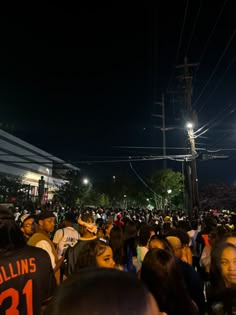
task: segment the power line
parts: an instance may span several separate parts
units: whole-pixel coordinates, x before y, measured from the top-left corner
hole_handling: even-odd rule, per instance
[[[223,121],[227,116],[232,114],[235,110],[235,108],[232,109],[228,112],[222,116],[225,111],[233,105],[231,104],[230,103],[227,107],[223,108],[223,110],[219,112],[216,116],[204,125],[194,132],[194,135],[198,135],[196,134],[202,131],[202,130],[208,126],[210,127],[207,129],[211,129],[213,128],[219,123]],[[217,118],[220,116],[220,119]]]
[[[196,70],[195,75],[196,77],[196,75],[199,70],[201,61],[202,61],[204,57],[208,47],[208,45],[210,41],[214,34],[215,30],[216,27],[219,21],[225,6],[228,0],[225,0],[222,6],[218,16],[214,25],[208,38],[206,43],[204,47],[201,55],[199,59],[199,66]]]
[[[208,102],[209,100],[212,96],[213,96],[221,82],[224,77],[234,63],[235,63],[236,59],[236,55],[235,55],[225,70],[220,78],[217,82],[214,88],[210,94],[207,99],[201,106],[198,111],[199,114]]]
[[[184,17],[181,31],[178,45],[176,55],[175,61],[175,65],[177,64],[178,60],[179,53],[182,42],[183,33],[185,25],[187,13],[189,4],[189,0],[187,0],[186,3]],[[173,77],[175,69],[175,67],[174,67],[170,76],[170,78],[168,82],[167,89],[168,91],[169,89],[169,87]]]
[[[199,100],[205,91],[206,88],[214,75],[216,71],[218,66],[223,58],[235,35],[236,31],[236,30],[234,30],[224,50],[217,63],[208,80],[203,88],[200,93],[196,100],[194,101],[193,106],[197,105],[196,104]],[[201,109],[202,111],[202,108]]]
[[[153,150],[159,149],[163,149],[163,147],[152,147],[136,146],[120,146],[116,148],[127,149],[152,149],[150,150],[154,149]],[[190,148],[188,147],[166,147],[166,149],[170,150],[174,149],[172,150],[178,150],[178,149],[182,150],[186,150]]]
[[[130,161],[129,164],[129,165],[131,169],[134,173],[144,185],[146,187],[155,195],[157,195],[156,192],[153,191],[148,185],[141,177],[140,175],[139,177],[139,175],[133,167]]]
[[[197,23],[200,13],[202,6],[202,1],[204,0],[200,0],[200,4],[199,7],[194,23],[192,31],[190,37],[188,45],[186,51],[185,56],[188,56],[188,52],[192,41],[193,37],[196,27]]]
[[[177,50],[176,59],[176,63],[178,62],[178,58],[180,49],[182,42],[183,33],[185,25],[187,13],[189,4],[189,0],[187,0],[186,3],[184,18],[181,32],[180,36],[179,43]]]

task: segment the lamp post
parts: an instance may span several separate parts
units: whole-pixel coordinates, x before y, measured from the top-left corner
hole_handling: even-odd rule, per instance
[[[170,211],[171,209],[171,196],[172,190],[170,189],[167,190],[168,197],[168,201],[170,206]]]
[[[124,209],[127,210],[127,195],[124,195]]]
[[[194,207],[199,207],[199,199],[198,184],[197,171],[196,162],[196,158],[197,154],[195,144],[195,140],[193,128],[194,127],[192,123],[190,122],[188,122],[186,126],[187,126],[189,142],[190,144],[191,153],[192,157],[191,162],[191,173],[187,175],[191,178],[190,183],[191,187],[189,188],[190,194],[190,209],[192,212],[193,208]]]

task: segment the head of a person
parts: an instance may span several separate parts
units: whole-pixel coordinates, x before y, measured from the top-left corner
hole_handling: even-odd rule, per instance
[[[111,248],[106,242],[95,239],[97,240],[92,240],[87,242],[83,245],[79,254],[78,257],[76,269],[78,271],[85,268],[92,267],[114,268],[115,267],[115,263],[113,259],[113,253]]]
[[[154,249],[154,248],[166,250],[170,252],[174,252],[173,251],[170,245],[166,240],[165,238],[160,236],[155,235],[153,236],[152,236],[149,242],[149,249]]]
[[[225,238],[225,240],[226,242],[234,245],[235,247],[236,245],[236,234],[232,234],[228,236]]]
[[[108,221],[105,225],[105,236],[106,238],[110,238],[110,234],[111,230],[113,227],[113,223],[112,223]]]
[[[43,211],[38,215],[37,219],[38,225],[39,228],[47,233],[49,233],[53,232],[56,224],[56,220],[55,216],[52,211]]]
[[[25,239],[29,239],[35,232],[35,221],[34,216],[33,216],[29,214],[24,214],[19,218],[19,222],[20,228],[25,238]]]
[[[75,315],[79,313],[81,315],[108,315],[112,314],[121,315],[129,315],[133,314],[138,315],[160,315],[158,307],[153,297],[141,282],[135,277],[128,273],[114,269],[98,268],[99,269],[94,268],[92,269],[86,269],[82,270],[77,274],[63,282],[48,306],[44,312],[44,315],[60,315],[64,314],[71,315]]]
[[[193,222],[192,220],[190,225],[192,229],[193,230],[197,230],[198,228],[198,224],[197,220],[193,220]]]
[[[216,244],[217,238],[217,233],[214,229],[212,232],[211,230],[208,236],[208,240],[210,245],[213,246],[214,246],[215,242]]]
[[[228,288],[235,287],[236,287],[236,247],[232,244],[224,242],[213,248],[211,258],[211,265],[210,272],[212,280],[213,285],[215,286],[219,286],[223,285]]]
[[[2,206],[0,206],[0,254],[17,249],[21,248],[25,246],[25,241],[22,233],[20,229],[20,228],[15,221],[15,218],[12,212],[8,209]]]
[[[182,252],[183,246],[180,239],[178,237],[174,236],[167,236],[166,239],[170,245],[173,250],[175,255],[177,258],[181,258],[182,256]]]
[[[173,229],[169,232],[167,236],[174,236],[178,238],[181,242],[182,246],[187,246],[189,245],[190,239],[188,233],[184,230],[179,228],[177,229]]]
[[[140,227],[138,241],[140,246],[148,246],[150,239],[153,235],[155,235],[154,229],[149,225],[148,224],[144,224]]]
[[[186,290],[183,277],[179,266],[173,253],[167,251],[162,249],[158,249],[150,249],[147,253],[142,264],[140,276],[141,279],[153,295],[158,303],[160,310],[165,312],[169,315],[188,314],[194,314],[193,310],[193,306]]]
[[[124,256],[124,247],[123,236],[123,232],[122,228],[116,225],[114,225],[111,230],[110,233],[110,245],[113,251],[113,256],[115,261],[117,265],[121,265],[123,264]]]
[[[125,223],[124,230],[124,235],[123,233],[124,240],[126,240],[133,239],[137,237],[137,226],[135,222],[129,220]]]
[[[69,227],[74,225],[73,224],[75,221],[75,215],[71,212],[67,212],[65,215],[64,219],[64,223],[65,227]]]
[[[95,235],[97,232],[97,228],[95,222],[94,217],[91,211],[84,211],[79,217],[77,220],[79,225],[79,231],[80,235],[84,237],[88,237],[88,238]]]

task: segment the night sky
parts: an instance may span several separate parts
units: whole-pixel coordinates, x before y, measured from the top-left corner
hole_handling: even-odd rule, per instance
[[[207,0],[188,1],[184,0],[172,1],[163,0],[141,6],[113,5],[109,7],[96,6],[72,7],[68,6],[19,8],[17,14],[1,14],[0,93],[1,122],[7,131],[43,149],[76,165],[95,178],[105,174],[118,175],[127,172],[132,173],[128,163],[85,164],[80,161],[108,160],[131,156],[162,155],[162,149],[148,149],[148,147],[162,147],[162,133],[156,126],[160,126],[162,120],[151,115],[161,113],[161,108],[157,103],[164,92],[166,103],[166,125],[176,127],[167,133],[167,147],[186,147],[186,133],[183,129],[185,125],[183,114],[186,109],[181,92],[184,84],[177,78],[183,73],[175,67],[183,63],[186,54],[190,63],[199,63],[199,66],[193,68],[193,106],[199,115],[199,128],[207,123],[205,138],[197,138],[197,147],[208,149],[236,148],[236,96],[235,92],[236,66],[236,30],[234,0],[211,1]],[[236,173],[234,169],[236,151],[221,151],[217,153],[230,155],[230,160],[201,161],[198,165],[199,183],[219,182],[236,183]],[[144,177],[153,170],[162,167],[162,162],[141,161],[132,163],[139,174]],[[177,170],[181,170],[181,163],[168,161],[168,166]],[[167,149],[167,154],[186,154],[184,150]],[[121,150],[118,146],[127,146],[132,148]],[[138,149],[133,147],[146,147],[146,149]]]

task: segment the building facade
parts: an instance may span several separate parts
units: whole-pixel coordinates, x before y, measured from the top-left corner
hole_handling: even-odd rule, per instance
[[[1,129],[0,130],[0,173],[4,175],[19,176],[21,177],[24,184],[28,185],[29,192],[28,192],[31,199],[36,199],[39,195],[39,181],[43,175],[44,185],[44,192],[43,196],[44,200],[49,200],[53,198],[53,193],[61,184],[65,183],[65,174],[70,170],[79,171],[79,168],[67,163],[63,160],[54,156],[49,153],[34,146],[16,137]]]

